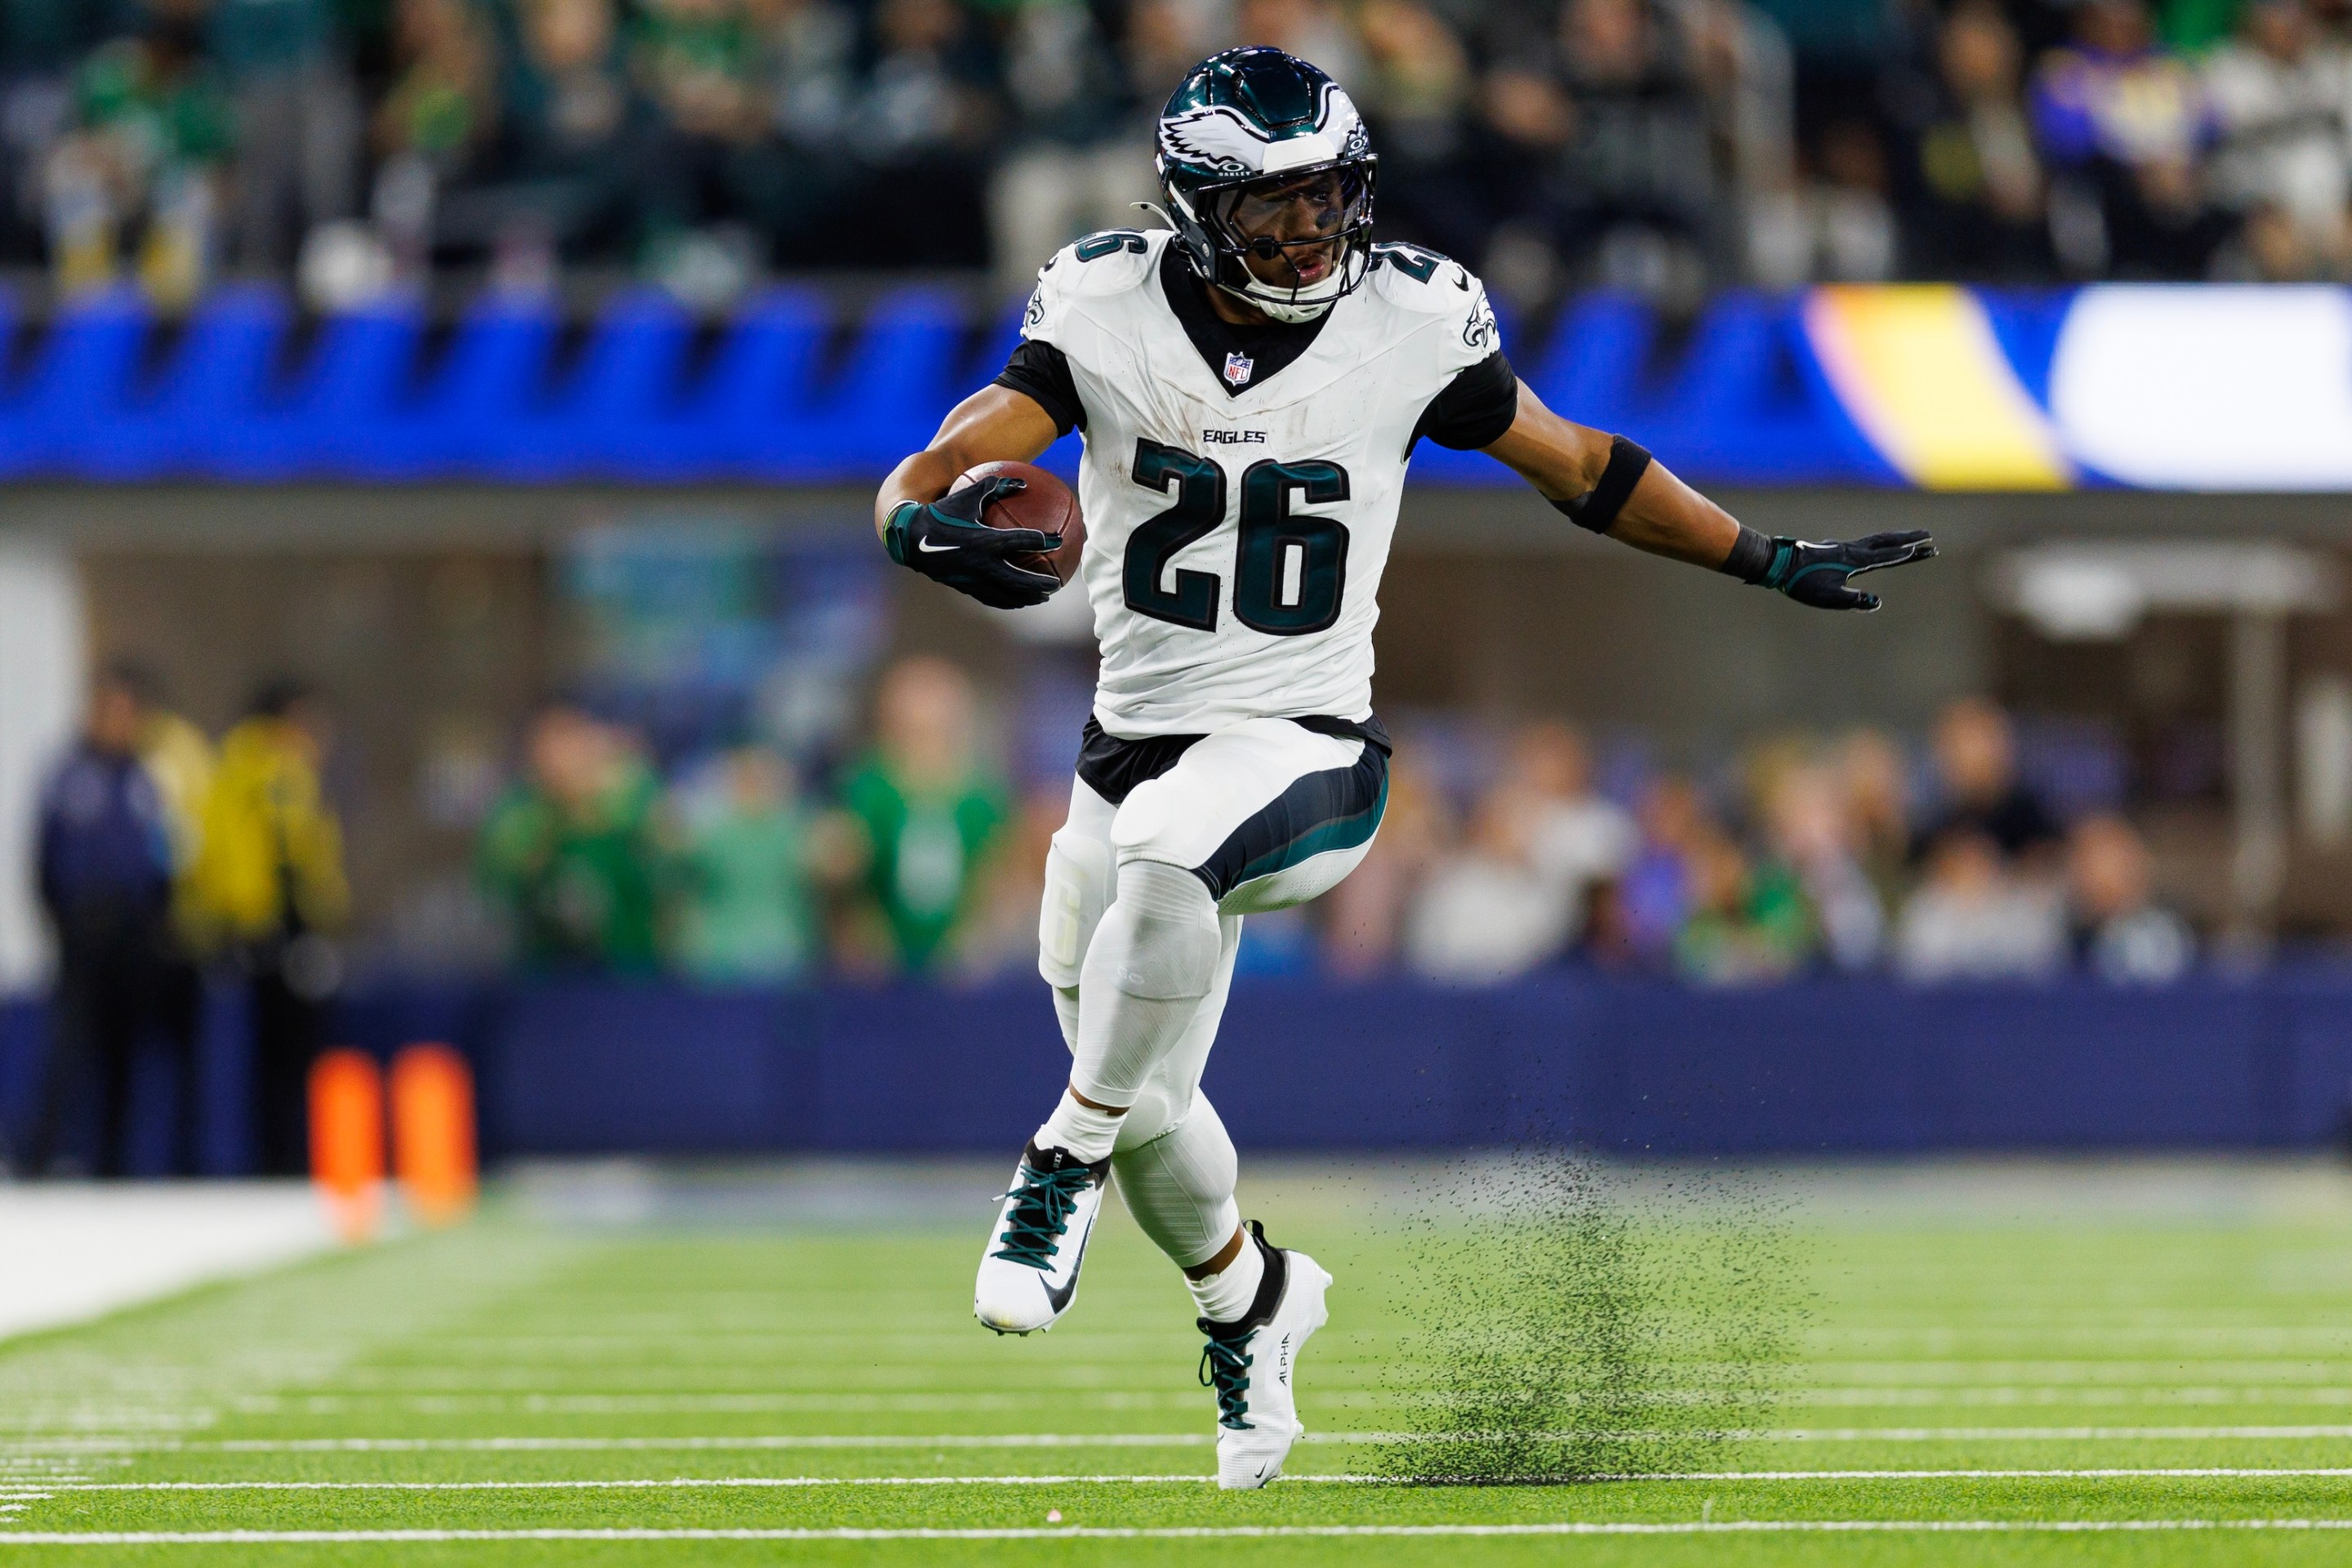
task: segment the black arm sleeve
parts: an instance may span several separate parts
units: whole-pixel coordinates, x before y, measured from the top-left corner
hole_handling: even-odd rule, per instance
[[[1086,416],[1065,354],[1052,344],[1026,339],[1019,344],[993,384],[1024,394],[1039,404],[1055,422],[1060,436],[1086,426]]]
[[[1518,378],[1504,353],[1499,350],[1463,371],[1429,404],[1414,428],[1413,442],[1426,436],[1440,445],[1454,449],[1481,449],[1505,435],[1516,417]]]

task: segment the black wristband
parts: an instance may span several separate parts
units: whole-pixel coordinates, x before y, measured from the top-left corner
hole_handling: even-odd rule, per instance
[[[1775,554],[1775,545],[1770,538],[1743,524],[1738,526],[1738,534],[1719,570],[1746,583],[1757,584],[1769,573]]]
[[[1653,459],[1648,450],[1621,436],[1612,437],[1610,457],[1601,479],[1591,491],[1570,500],[1552,500],[1550,504],[1580,526],[1600,534],[1608,531]]]

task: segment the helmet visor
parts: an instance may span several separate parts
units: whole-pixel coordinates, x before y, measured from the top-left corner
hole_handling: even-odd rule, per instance
[[[1349,162],[1264,178],[1210,192],[1203,215],[1228,251],[1237,256],[1256,282],[1276,289],[1312,289],[1340,273],[1353,242],[1369,226],[1372,186],[1368,162]]]

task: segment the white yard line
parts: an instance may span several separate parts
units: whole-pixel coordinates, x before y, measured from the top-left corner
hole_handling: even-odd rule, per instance
[[[1213,1484],[1216,1477],[1204,1473],[1178,1474],[900,1477],[782,1477],[503,1479],[435,1481],[224,1480],[216,1481],[98,1482],[52,1489],[58,1491],[165,1493],[188,1492],[425,1492],[780,1489],[884,1487]],[[1308,1476],[1291,1479],[1325,1483],[1368,1484],[1381,1478],[1345,1476]]]
[[[755,1529],[577,1528],[55,1532],[0,1531],[0,1545],[89,1545],[391,1543],[549,1541],[616,1542],[1019,1541],[1069,1539],[1139,1540],[1397,1537],[1622,1536],[1813,1533],[2071,1533],[2200,1531],[2328,1531],[2352,1529],[2352,1519],[2122,1520],[2118,1521],[1896,1520],[1621,1522],[1551,1521],[1531,1523],[919,1529],[856,1528]]]
[[[0,1444],[0,1451],[75,1452],[87,1448],[109,1452],[252,1454],[453,1452],[562,1452],[827,1449],[998,1449],[1202,1447],[1214,1442],[1214,1433],[1201,1433],[813,1434],[541,1436],[525,1435],[466,1437],[344,1437],[128,1442],[72,1438]],[[2352,1426],[2005,1426],[1807,1428],[1725,1432],[1727,1441],[1807,1443],[2049,1441],[2105,1442],[2352,1440]],[[1303,1442],[1324,1445],[1367,1445],[1411,1439],[1415,1434],[1391,1431],[1319,1431],[1304,1434]]]
[[[1097,1409],[1181,1408],[1196,1404],[1198,1396],[1180,1389],[1114,1390],[1045,1388],[1027,1394],[824,1391],[751,1391],[737,1393],[558,1393],[551,1391],[404,1393],[394,1390],[241,1396],[233,1402],[236,1414],[254,1415],[336,1415],[373,1410],[432,1415],[508,1414],[613,1415],[733,1414],[898,1411],[949,1412],[1034,1410],[1050,1403]],[[1811,1408],[2227,1406],[2252,1405],[2352,1407],[2352,1385],[2210,1384],[2148,1385],[2031,1385],[1797,1387],[1777,1396],[1782,1405]],[[1319,1395],[1328,1404],[1349,1406],[1412,1405],[1421,1397],[1381,1389],[1326,1389]],[[0,1428],[37,1429],[43,1423],[14,1423],[0,1410]],[[81,1419],[70,1424],[87,1429],[99,1423]]]
[[[429,1492],[983,1486],[1209,1484],[1216,1479],[1210,1474],[998,1475],[915,1477],[759,1477],[439,1480],[299,1480],[247,1479],[64,1483],[47,1489],[53,1493],[302,1492]],[[2224,1479],[2352,1479],[2352,1467],[1848,1469],[1841,1470],[1710,1471],[1595,1476],[1590,1479],[1620,1482],[1757,1482],[1962,1479],[2042,1479],[2067,1480]],[[1303,1474],[1285,1479],[1304,1484],[1396,1485],[1393,1478],[1350,1474]]]
[[[1213,1443],[1213,1433],[1111,1433],[611,1435],[580,1436],[522,1435],[468,1437],[345,1437],[199,1440],[66,1436],[0,1441],[0,1455],[163,1453],[576,1452],[803,1449],[993,1449],[1194,1447]],[[2352,1425],[1853,1427],[1733,1430],[1719,1434],[1727,1441],[1790,1443],[2294,1441],[2352,1440]],[[1411,1439],[1420,1434],[1387,1430],[1343,1431],[1319,1430],[1303,1434],[1302,1442],[1321,1445],[1368,1445]],[[79,1480],[73,1474],[44,1475],[42,1482]]]
[[[1738,1439],[1770,1442],[1826,1442],[2123,1441],[2228,1441],[2352,1439],[2352,1426],[2050,1426],[1858,1427],[1770,1430],[1730,1435]]]
[[[1216,1440],[1211,1432],[1179,1434],[1118,1434],[895,1435],[829,1434],[726,1436],[400,1438],[343,1438],[275,1440],[236,1440],[179,1446],[174,1450],[247,1453],[456,1451],[459,1452],[741,1449],[805,1449],[1141,1447],[1207,1446]]]

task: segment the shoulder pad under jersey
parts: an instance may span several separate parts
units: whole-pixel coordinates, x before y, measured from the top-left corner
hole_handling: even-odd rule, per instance
[[[1150,284],[1155,278],[1160,250],[1170,237],[1165,231],[1111,230],[1087,236],[1059,250],[1042,268],[1023,319],[1023,336],[1051,340],[1071,301],[1121,293]]]
[[[1474,362],[1501,348],[1493,311],[1482,281],[1460,262],[1418,247],[1393,243],[1375,244],[1370,285],[1381,299],[1400,310],[1420,315],[1452,318],[1458,322],[1461,348]]]

